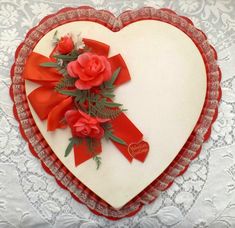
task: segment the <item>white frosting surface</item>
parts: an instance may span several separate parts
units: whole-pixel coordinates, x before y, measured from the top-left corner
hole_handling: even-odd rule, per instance
[[[144,163],[135,160],[130,164],[113,144],[102,141],[102,164],[98,172],[92,158],[75,168],[73,152],[65,159],[64,152],[68,144],[68,140],[71,136],[69,128],[52,132],[46,132],[46,121],[41,122],[31,106],[30,107],[32,114],[39,129],[54,152],[69,170],[81,181],[95,193],[115,208],[120,208],[140,192],[162,173],[175,157],[186,141],[193,129],[200,115],[204,103],[206,91],[206,72],[203,60],[198,50],[192,40],[180,30],[164,22],[149,20],[144,20],[130,25],[115,33],[103,26],[93,22],[85,22],[81,21],[69,23],[56,28],[43,37],[33,50],[48,57],[53,48],[50,42],[56,29],[60,37],[68,33],[82,33],[82,37],[94,39],[110,45],[110,56],[120,53],[123,57],[131,74],[132,80],[116,90],[116,101],[122,103],[128,110],[126,114],[144,135],[144,139],[150,144],[150,151]],[[26,81],[26,93],[28,94],[38,86],[30,81]]]

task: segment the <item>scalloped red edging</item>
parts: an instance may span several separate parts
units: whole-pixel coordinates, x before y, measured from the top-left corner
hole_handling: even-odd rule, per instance
[[[155,200],[160,193],[170,187],[176,177],[183,174],[187,169],[191,161],[199,155],[203,143],[210,137],[212,124],[216,120],[218,113],[218,106],[222,94],[220,85],[221,77],[221,71],[217,64],[217,54],[215,49],[208,43],[206,35],[200,30],[195,28],[192,21],[186,17],[177,15],[174,11],[167,9],[158,9],[147,7],[137,10],[123,12],[120,16],[116,17],[110,12],[105,10],[96,10],[88,6],[84,6],[76,8],[65,8],[54,14],[49,15],[40,21],[40,23],[28,32],[24,41],[18,47],[15,54],[15,61],[11,69],[11,73],[12,83],[10,89],[10,95],[14,103],[13,108],[14,117],[19,121],[19,127],[22,137],[28,142],[30,150],[34,156],[40,159],[42,166],[47,173],[54,176],[60,187],[69,191],[73,197],[79,202],[84,204],[94,213],[105,217],[112,220],[116,220],[134,215],[141,209],[143,205],[148,204]],[[175,26],[189,36],[198,48],[203,58],[205,64],[207,75],[207,92],[205,102],[201,114],[195,127],[187,141],[176,157],[161,175],[133,199],[119,210],[113,208],[95,194],[72,175],[56,156],[48,145],[38,129],[31,115],[28,105],[25,92],[24,81],[21,74],[24,66],[24,61],[31,52],[41,37],[54,28],[66,23],[79,20],[93,21],[105,26],[114,32],[116,32],[131,23],[142,20],[158,20]]]

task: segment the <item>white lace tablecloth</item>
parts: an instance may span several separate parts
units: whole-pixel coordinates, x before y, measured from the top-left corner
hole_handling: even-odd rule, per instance
[[[102,227],[122,228],[126,227],[141,228],[173,227],[178,228],[212,228],[235,227],[235,1],[231,0],[148,0],[144,1],[120,0],[44,0],[33,1],[29,0],[0,0],[0,228],[10,228],[14,227],[21,228],[95,228]],[[222,72],[222,90],[223,94],[218,117],[213,127],[211,138],[203,147],[201,154],[191,165],[187,172],[176,180],[172,187],[161,195],[153,204],[144,207],[136,216],[114,222],[94,215],[85,207],[73,199],[68,192],[60,188],[52,177],[45,173],[37,159],[31,155],[26,143],[20,135],[17,122],[13,117],[11,100],[8,92],[10,84],[9,70],[12,64],[15,50],[20,43],[29,29],[38,23],[41,18],[66,6],[79,6],[82,5],[89,5],[99,9],[106,9],[117,15],[126,10],[149,6],[160,8],[164,7],[172,9],[179,14],[190,17],[197,27],[203,30],[207,35],[211,44],[216,48],[219,58],[219,62]]]

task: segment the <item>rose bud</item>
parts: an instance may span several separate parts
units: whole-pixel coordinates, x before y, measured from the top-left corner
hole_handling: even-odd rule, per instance
[[[58,41],[57,45],[57,49],[59,53],[63,54],[67,54],[71,52],[74,48],[74,43],[72,39],[72,38],[68,35],[66,36],[60,37],[62,38]]]

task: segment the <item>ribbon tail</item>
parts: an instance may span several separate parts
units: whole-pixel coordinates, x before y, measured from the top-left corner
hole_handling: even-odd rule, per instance
[[[132,162],[133,158],[134,158],[140,161],[140,162],[144,162],[148,153],[149,149],[149,144],[146,142],[141,139],[143,139],[143,135],[138,129],[128,118],[124,113],[121,113],[118,117],[111,121],[112,126],[114,131],[113,134],[119,138],[125,141],[127,145],[123,145],[112,140],[113,143],[126,158],[130,162]],[[109,59],[113,73],[120,66],[121,70],[115,82],[114,83],[115,87],[123,84],[131,80],[130,74],[127,66],[124,60],[120,54],[113,56]]]
[[[128,118],[124,113],[121,113],[118,117],[112,120],[111,119],[111,123],[113,128],[113,134],[119,138],[125,141],[127,145],[123,145],[112,140],[113,143],[119,150],[128,160],[130,163],[133,159],[133,157],[129,152],[129,145],[136,143],[142,140],[143,136],[143,135],[138,129]]]
[[[94,154],[100,154],[102,150],[101,143],[101,141],[100,140],[96,140],[95,144],[93,148],[93,151],[91,152],[88,147],[87,143],[85,139],[83,139],[82,143],[74,146],[74,152],[75,166],[77,166],[86,161],[92,158],[93,158]]]

